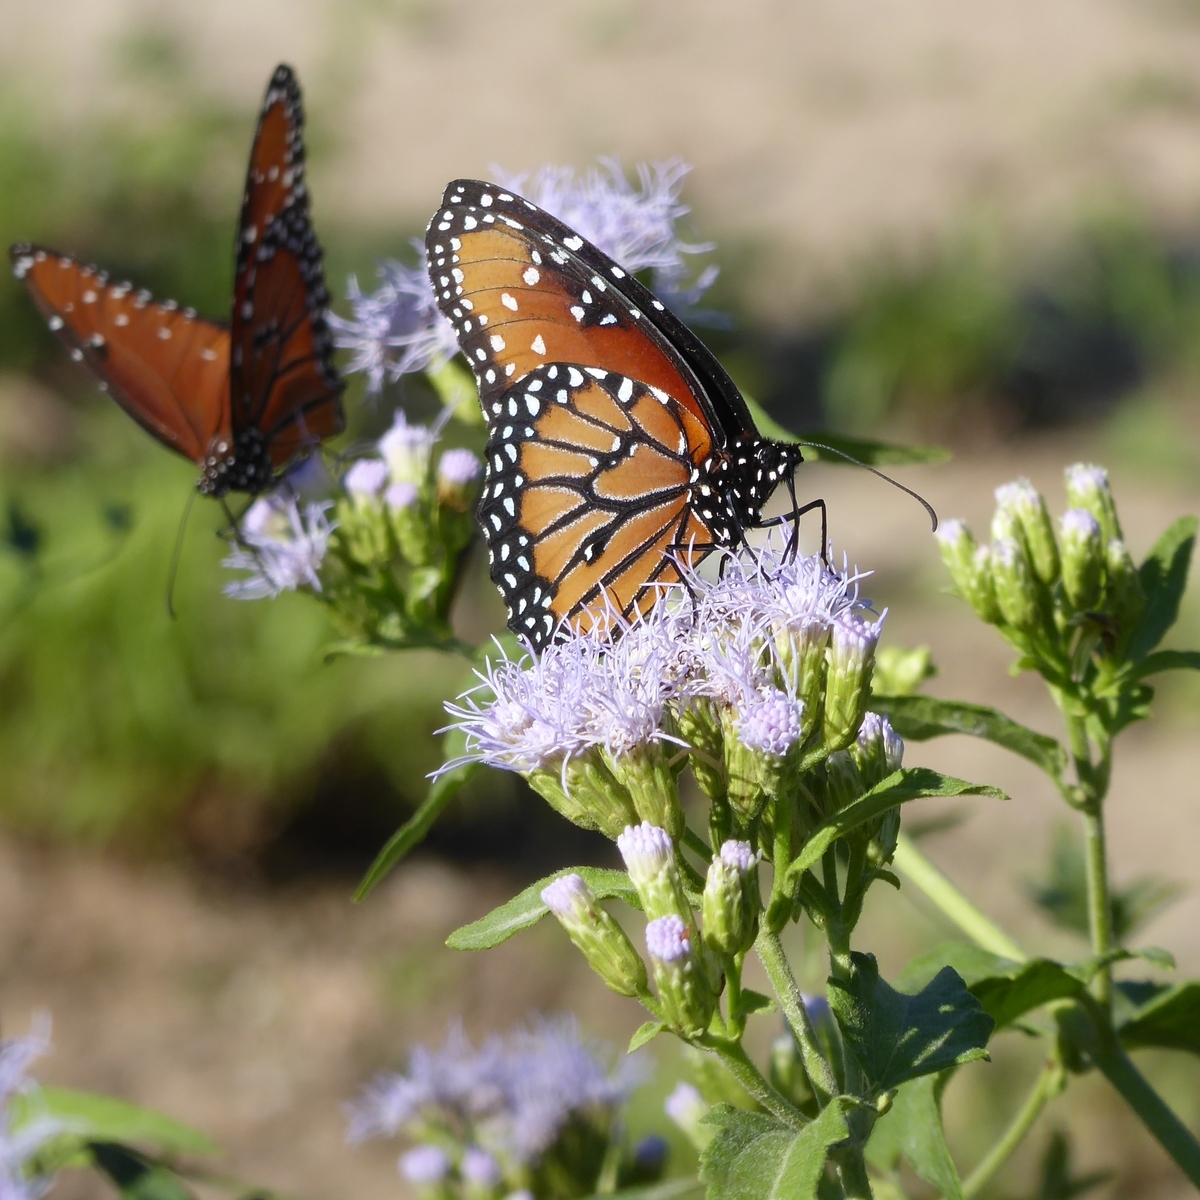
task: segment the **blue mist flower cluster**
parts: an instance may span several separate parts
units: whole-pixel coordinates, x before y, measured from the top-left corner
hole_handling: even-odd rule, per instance
[[[630,182],[617,162],[604,159],[597,168],[581,174],[568,167],[545,166],[530,175],[515,175],[493,168],[496,183],[520,193],[582,234],[631,273],[648,273],[658,297],[681,312],[692,309],[717,277],[717,267],[709,266],[691,279],[688,257],[712,250],[712,245],[685,242],[677,232],[677,223],[690,210],[679,201],[683,181],[690,168],[680,160],[640,165],[636,184]],[[390,259],[379,264],[380,287],[365,294],[354,277],[350,280],[348,298],[353,316],[329,318],[337,346],[352,353],[347,371],[364,373],[370,394],[407,373],[423,371],[452,359],[459,351],[453,329],[437,310],[424,259],[423,243],[413,240],[418,262],[411,266]]]
[[[541,1021],[473,1046],[460,1027],[453,1028],[440,1048],[417,1047],[412,1051],[406,1073],[380,1075],[349,1109],[349,1141],[402,1134],[416,1144],[400,1158],[400,1170],[422,1195],[494,1197],[543,1194],[547,1179],[569,1178],[579,1183],[575,1195],[590,1192],[618,1129],[618,1118],[634,1087],[644,1079],[644,1067],[635,1057],[620,1058],[604,1046],[584,1040],[573,1020]]]
[[[35,1084],[28,1073],[32,1063],[50,1050],[50,1022],[47,1015],[36,1016],[31,1031],[27,1036],[6,1039],[0,1043],[0,1200],[38,1200],[51,1186],[54,1178],[39,1172],[34,1164],[39,1150],[65,1130],[62,1122],[37,1113]],[[31,1095],[35,1102],[18,1116],[14,1112],[14,1097]]]

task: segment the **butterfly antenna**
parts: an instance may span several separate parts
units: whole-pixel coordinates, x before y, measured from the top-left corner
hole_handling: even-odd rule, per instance
[[[796,444],[820,450],[826,453],[834,454],[852,464],[865,469],[913,498],[923,507],[930,518],[933,531],[937,531],[939,520],[936,511],[928,501],[914,490],[908,487],[874,467],[859,460],[845,452],[824,444],[807,441],[798,441]]]
[[[198,493],[194,488],[189,493],[179,524],[173,548],[169,567],[166,596],[166,608],[169,619],[176,620],[177,616],[173,603],[173,595],[182,553],[186,529],[193,503]]]

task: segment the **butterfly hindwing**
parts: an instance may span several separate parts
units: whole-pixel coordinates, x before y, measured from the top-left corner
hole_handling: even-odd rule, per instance
[[[678,562],[696,561],[727,533],[713,497],[705,520],[702,499],[695,503],[696,469],[691,458],[691,445],[705,436],[703,428],[689,410],[661,390],[594,366],[555,362],[532,370],[497,401],[501,410],[490,422],[485,482],[478,514],[489,546],[490,571],[510,610],[510,626],[539,647],[550,640],[562,621],[582,630],[618,615],[627,619],[651,604],[659,587],[680,580]]]
[[[229,330],[169,301],[158,302],[147,291],[135,289],[129,283],[111,283],[103,272],[43,247],[18,244],[9,251],[14,271],[72,358],[84,364],[104,389],[155,438],[192,460],[200,463],[217,433],[229,423]]]

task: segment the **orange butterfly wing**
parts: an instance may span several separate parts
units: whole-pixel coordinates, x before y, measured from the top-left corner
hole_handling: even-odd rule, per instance
[[[332,362],[333,345],[324,316],[330,300],[323,279],[320,247],[312,228],[303,176],[303,117],[298,86],[289,67],[279,66],[270,82],[253,145],[239,230],[231,328],[201,318],[171,301],[160,303],[128,284],[112,285],[105,274],[45,248],[19,245],[10,250],[14,271],[75,360],[83,362],[129,414],[155,437],[203,467],[200,490],[219,495],[231,489],[259,493],[273,483],[293,457],[343,429],[340,380]]]
[[[340,400],[342,385],[332,361],[333,344],[325,316],[330,300],[323,278],[321,249],[312,227],[304,175],[303,112],[299,89],[291,69],[281,64],[268,86],[248,169],[240,223],[231,328],[233,348],[231,378],[233,429],[256,428],[267,438],[272,467],[277,470],[303,449],[342,430],[344,423]]]
[[[539,647],[549,642],[564,619],[577,630],[608,626],[614,618],[629,619],[651,607],[663,585],[680,581],[679,561],[696,562],[713,548],[716,513],[694,505],[696,474],[689,447],[705,432],[689,409],[661,390],[599,368],[557,363],[532,370],[505,395],[502,416],[493,423],[487,449],[487,474],[478,514],[489,544],[490,572],[509,606],[509,626]]]
[[[127,283],[111,284],[103,273],[43,247],[16,244],[10,252],[13,269],[74,360],[82,362],[121,406],[157,439],[196,463],[202,463],[214,438],[229,427],[229,330],[169,301],[161,303]]]

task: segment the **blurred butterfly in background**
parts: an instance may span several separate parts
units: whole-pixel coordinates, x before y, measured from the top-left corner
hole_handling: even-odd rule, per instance
[[[311,223],[304,177],[303,116],[300,91],[291,67],[279,65],[268,85],[251,153],[238,232],[231,324],[207,320],[171,301],[160,302],[128,283],[111,284],[106,273],[49,249],[19,243],[9,250],[13,269],[73,359],[86,365],[104,389],[149,433],[202,468],[198,491],[219,498],[234,490],[257,495],[275,485],[291,461],[342,430],[341,382],[332,362],[333,343],[325,320],[329,299],[322,272],[322,252]]]
[[[474,371],[489,432],[479,517],[489,549],[490,573],[507,603],[510,629],[540,649],[565,625],[580,631],[647,612],[665,585],[681,580],[680,563],[695,565],[714,550],[741,546],[748,530],[765,526],[762,509],[781,482],[793,491],[793,472],[802,459],[798,446],[762,438],[737,387],[712,354],[653,294],[591,243],[530,202],[494,184],[460,179],[450,184],[426,234],[427,262],[438,306],[455,330],[463,354]],[[794,521],[816,501],[784,518]]]

